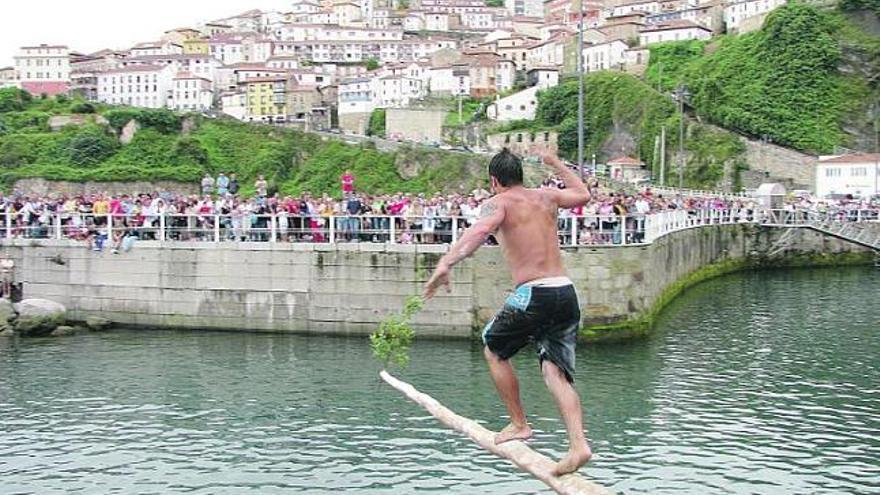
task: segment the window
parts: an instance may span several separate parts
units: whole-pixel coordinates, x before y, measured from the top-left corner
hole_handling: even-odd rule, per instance
[[[854,177],[863,177],[867,176],[867,168],[865,167],[859,167],[857,168],[852,168],[850,171],[850,175]]]

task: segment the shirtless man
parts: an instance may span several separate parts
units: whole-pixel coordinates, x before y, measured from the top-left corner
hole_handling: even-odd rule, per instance
[[[493,157],[489,166],[490,183],[495,196],[482,205],[479,219],[439,262],[424,291],[425,299],[433,297],[440,285],[449,289],[451,268],[473,254],[493,233],[500,242],[517,288],[483,331],[484,352],[499,395],[509,411],[511,423],[496,436],[495,444],[531,438],[532,433],[521,404],[518,381],[509,359],[530,342],[535,343],[545,382],[556,400],[567,429],[570,445],[568,453],[555,467],[554,474],[561,475],[576,471],[591,458],[591,451],[584,435],[580,399],[572,384],[575,364],[575,349],[580,313],[576,292],[563,267],[557,233],[557,214],[559,208],[571,208],[585,204],[590,196],[588,189],[578,177],[555,156],[546,156],[544,160],[564,182],[565,189],[528,189],[522,186],[523,176],[521,159],[505,150]]]

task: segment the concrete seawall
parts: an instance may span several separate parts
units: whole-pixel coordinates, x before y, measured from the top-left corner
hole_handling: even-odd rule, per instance
[[[248,243],[197,244],[141,242],[130,253],[95,253],[69,241],[6,241],[3,251],[16,261],[15,278],[23,284],[24,296],[53,299],[66,305],[76,320],[95,314],[122,324],[155,327],[348,334],[372,332],[383,317],[400,309],[405,298],[417,293],[446,246],[349,244],[323,245]],[[616,338],[644,328],[667,301],[692,282],[723,272],[755,266],[802,265],[870,261],[871,252],[807,230],[796,230],[783,237],[784,230],[748,225],[700,227],[667,235],[646,246],[597,246],[565,250],[565,263],[581,297],[586,338]],[[453,271],[453,291],[430,302],[415,320],[420,335],[469,337],[495,313],[512,287],[499,248],[485,248]]]

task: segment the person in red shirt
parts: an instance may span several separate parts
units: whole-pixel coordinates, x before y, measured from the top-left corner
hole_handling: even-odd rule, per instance
[[[346,196],[354,192],[354,185],[355,179],[353,175],[350,170],[346,170],[344,174],[341,178],[342,188],[343,195]]]

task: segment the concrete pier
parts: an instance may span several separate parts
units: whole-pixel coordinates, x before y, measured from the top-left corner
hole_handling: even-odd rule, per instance
[[[97,315],[121,324],[150,327],[348,334],[370,333],[388,313],[399,311],[406,297],[417,293],[446,247],[433,245],[237,243],[136,243],[132,251],[119,254],[89,251],[81,242],[18,239],[5,241],[3,251],[16,261],[15,280],[22,283],[25,297],[47,298],[65,304],[74,320]],[[806,229],[789,230],[745,224],[703,226],[667,234],[648,245],[566,248],[564,260],[581,298],[585,338],[618,338],[638,327],[643,327],[663,304],[691,282],[726,271],[756,266],[872,261],[871,251]],[[499,248],[485,248],[455,269],[453,290],[428,303],[414,321],[421,336],[470,338],[497,310],[512,287]]]

